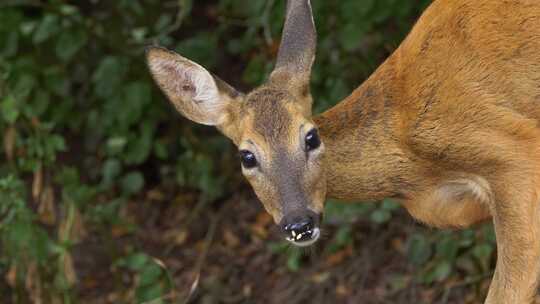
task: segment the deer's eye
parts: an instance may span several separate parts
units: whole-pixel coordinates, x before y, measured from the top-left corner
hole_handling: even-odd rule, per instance
[[[240,154],[240,159],[243,167],[247,169],[254,168],[256,165],[257,167],[257,161],[255,155],[251,152],[247,150],[242,150],[238,153]]]
[[[311,129],[307,134],[305,138],[305,141],[306,151],[311,151],[316,149],[320,146],[321,142],[317,131],[316,129]]]

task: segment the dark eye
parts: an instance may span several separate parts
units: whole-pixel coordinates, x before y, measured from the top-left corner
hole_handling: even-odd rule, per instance
[[[308,132],[305,138],[306,151],[311,151],[316,149],[320,146],[321,142],[318,133],[316,129],[312,129],[312,130]]]
[[[247,169],[255,167],[257,165],[257,161],[255,155],[251,152],[247,150],[242,150],[239,152],[241,161],[243,167]]]

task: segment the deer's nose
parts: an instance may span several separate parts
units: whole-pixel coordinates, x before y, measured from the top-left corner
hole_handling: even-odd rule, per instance
[[[285,221],[281,228],[286,235],[287,239],[294,242],[300,242],[310,240],[312,239],[313,234],[315,226],[313,218],[310,216],[303,217],[295,217],[290,221]]]

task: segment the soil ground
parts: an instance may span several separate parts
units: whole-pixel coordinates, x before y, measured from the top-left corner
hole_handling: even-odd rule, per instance
[[[171,303],[184,303],[189,296],[189,303],[349,303],[479,303],[489,284],[489,277],[471,285],[463,281],[442,282],[434,285],[418,285],[415,279],[416,269],[407,262],[405,239],[411,232],[428,229],[415,223],[405,212],[400,212],[386,225],[375,225],[368,219],[359,219],[353,222],[352,243],[334,253],[328,250],[338,226],[327,224],[324,228],[324,238],[313,248],[304,252],[298,271],[291,271],[287,264],[287,254],[270,250],[271,245],[282,242],[272,221],[252,194],[250,190],[246,189],[228,199],[212,205],[201,205],[195,202],[191,194],[164,194],[156,190],[150,191],[138,201],[132,201],[124,212],[125,217],[140,227],[134,235],[123,237],[121,231],[117,232],[118,238],[114,240],[119,251],[129,250],[130,244],[137,244],[159,261],[163,263],[173,279],[175,287]],[[122,296],[116,293],[119,289],[111,283],[111,278],[123,277],[124,291],[133,285],[128,276],[111,266],[110,253],[103,251],[105,247],[99,239],[94,240],[89,236],[74,255],[79,277],[83,278],[81,296],[84,303],[117,303]],[[190,292],[195,283],[194,292]]]

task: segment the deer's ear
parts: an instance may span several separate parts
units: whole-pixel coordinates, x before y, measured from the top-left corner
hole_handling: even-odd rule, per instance
[[[271,79],[281,82],[285,85],[291,85],[300,87],[302,89],[309,85],[310,76],[315,57],[316,49],[317,37],[315,25],[313,17],[311,2],[310,0],[287,0],[287,7],[286,18],[276,64],[275,68],[271,75]]]
[[[154,79],[161,89],[179,112],[189,119],[198,123],[208,125],[222,127],[230,122],[235,117],[234,113],[239,106],[238,100],[241,94],[221,80],[213,76],[203,67],[171,51],[157,47],[152,47],[147,50],[147,63]]]

